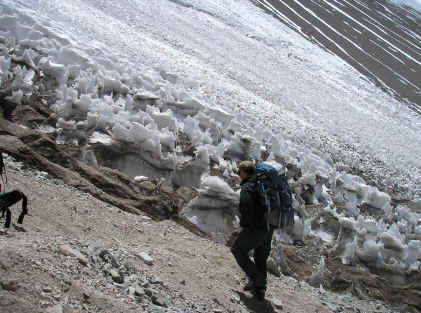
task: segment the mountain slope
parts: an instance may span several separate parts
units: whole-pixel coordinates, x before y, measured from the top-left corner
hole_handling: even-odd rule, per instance
[[[419,78],[421,74],[421,14],[412,8],[396,6],[385,0],[369,1],[350,0],[344,1],[318,1],[273,0],[269,1],[254,1],[272,13],[284,23],[307,38],[339,56],[382,88],[400,99],[407,101],[416,112],[420,113],[421,97],[421,82]]]

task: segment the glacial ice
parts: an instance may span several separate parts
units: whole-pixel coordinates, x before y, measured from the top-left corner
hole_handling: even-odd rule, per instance
[[[328,270],[325,263],[325,258],[326,257],[322,256],[316,270],[308,279],[308,283],[312,286],[316,288],[322,288],[322,284],[324,277],[325,272],[328,271]]]
[[[348,112],[335,113],[337,102],[330,99],[315,116],[306,116],[288,97],[289,110],[278,111],[270,102],[225,80],[215,80],[215,72],[201,78],[194,72],[203,70],[199,64],[193,72],[180,73],[176,70],[181,61],[174,57],[174,71],[169,71],[157,61],[149,68],[147,59],[139,66],[133,66],[135,61],[125,59],[96,41],[80,41],[54,27],[39,16],[31,17],[23,4],[12,5],[6,0],[0,7],[0,41],[2,46],[0,60],[0,86],[10,82],[13,88],[7,100],[20,104],[32,91],[37,69],[47,76],[48,86],[54,88],[57,96],[56,102],[51,105],[57,116],[56,130],[59,140],[73,142],[75,138],[88,140],[83,158],[94,165],[100,163],[92,147],[106,146],[125,154],[113,163],[138,181],[165,171],[174,186],[188,186],[198,189],[199,194],[183,208],[181,214],[204,231],[215,234],[227,234],[235,228],[239,196],[226,181],[236,177],[236,161],[244,159],[260,160],[262,152],[271,151],[268,162],[280,170],[291,167],[290,181],[297,184],[294,205],[304,212],[292,231],[294,237],[303,238],[311,234],[321,237],[339,253],[346,264],[360,263],[376,269],[389,268],[399,273],[416,269],[421,259],[421,241],[409,239],[421,234],[420,200],[415,200],[409,205],[393,206],[390,195],[369,184],[362,178],[347,171],[362,160],[382,159],[392,171],[408,166],[402,176],[392,178],[391,183],[407,182],[407,192],[403,192],[403,198],[419,192],[414,182],[419,174],[417,154],[401,142],[416,138],[419,130],[410,120],[419,121],[417,117],[402,117],[403,122],[389,134],[376,129],[380,142],[364,134],[354,134],[361,147],[357,155],[344,148],[348,140],[347,115],[353,123],[351,105]],[[320,206],[331,213],[339,225],[339,234],[322,231],[311,232],[311,216],[305,212],[305,203]],[[368,111],[378,112],[390,126],[391,116],[403,116],[400,105],[392,101],[389,109],[383,106],[367,85],[362,85],[358,97],[370,99],[366,105]],[[385,161],[389,158],[389,147],[383,147],[391,136],[401,144],[407,155],[402,164],[398,159],[390,164]],[[6,46],[15,46],[31,69],[13,65]],[[194,147],[193,156],[186,157],[177,149],[182,131]],[[386,175],[383,167],[373,169],[374,178]],[[281,263],[280,248],[274,248],[272,259]],[[299,93],[312,93],[320,86],[313,82],[314,87]],[[308,101],[299,94],[294,94],[298,103]],[[210,176],[210,166],[222,177]],[[325,123],[332,127],[320,130],[317,126]],[[296,49],[306,53],[308,45]],[[204,78],[210,81],[206,86],[201,85]],[[342,86],[336,86],[338,93],[342,94]],[[370,151],[368,159],[361,151]],[[284,69],[289,73],[295,75],[288,67]],[[369,167],[376,162],[360,165]],[[370,216],[371,211],[377,212],[376,216]],[[309,123],[312,118],[319,124]],[[363,122],[371,122],[366,116]],[[302,177],[294,178],[300,172]]]
[[[182,186],[186,186],[199,187],[201,184],[202,175],[207,174],[209,166],[209,155],[208,150],[204,147],[199,147],[196,152],[194,159],[187,161],[183,163],[179,163],[174,170],[171,178],[172,184],[178,187]]]
[[[7,58],[4,56],[0,56],[0,84],[7,80],[10,66],[11,62],[11,58]]]
[[[18,90],[16,91],[12,91],[12,95],[5,98],[7,100],[11,102],[16,104],[20,104],[23,97],[23,92],[22,90]]]
[[[56,79],[59,85],[63,85],[67,77],[65,77],[66,73],[66,67],[62,64],[55,63],[50,60],[49,58],[45,57],[38,62],[38,66],[45,74],[50,76]]]
[[[229,234],[234,230],[235,216],[239,214],[237,211],[239,199],[239,194],[233,191],[227,183],[218,177],[214,176],[208,176],[203,178],[201,189],[199,191],[199,195],[195,198],[183,209],[182,214],[184,216],[199,227],[203,231],[214,235],[220,233],[225,234]]]

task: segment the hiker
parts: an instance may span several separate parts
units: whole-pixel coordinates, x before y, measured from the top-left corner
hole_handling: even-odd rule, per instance
[[[0,212],[2,212],[2,219],[6,214],[5,226],[4,226],[6,230],[10,227],[11,219],[11,212],[9,207],[22,200],[22,211],[18,219],[17,223],[22,225],[24,217],[28,212],[27,207],[27,198],[24,193],[18,190],[12,190],[14,191],[7,192],[0,195]],[[23,228],[15,225],[15,228],[23,231]]]
[[[232,247],[231,250],[237,262],[249,278],[249,281],[244,288],[245,292],[250,289],[259,300],[264,300],[265,296],[267,280],[267,260],[269,256],[271,248],[271,243],[274,230],[273,226],[268,227],[265,215],[265,211],[263,205],[258,196],[256,184],[256,169],[254,163],[250,161],[242,161],[239,165],[239,174],[241,181],[241,188],[239,210],[241,215],[240,222],[242,229]],[[249,252],[254,248],[254,263],[249,256]]]

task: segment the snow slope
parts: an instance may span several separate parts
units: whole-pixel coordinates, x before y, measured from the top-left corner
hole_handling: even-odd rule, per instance
[[[0,4],[0,65],[2,81],[12,85],[10,101],[18,103],[32,91],[35,74],[33,69],[17,67],[9,71],[11,62],[9,53],[22,52],[22,58],[45,75],[54,79],[57,98],[51,107],[57,114],[58,142],[80,143],[83,138],[90,144],[99,143],[129,150],[130,154],[123,162],[132,177],[147,175],[135,164],[141,159],[165,175],[173,171],[172,185],[200,187],[198,198],[188,205],[186,214],[193,222],[198,221],[204,231],[229,232],[233,226],[232,207],[236,206],[239,197],[221,178],[200,178],[209,172],[211,161],[218,164],[224,178],[230,179],[236,168],[235,161],[246,157],[258,159],[264,145],[272,147],[270,159],[297,165],[303,175],[297,183],[317,190],[309,204],[322,204],[326,213],[340,221],[340,230],[335,247],[345,263],[354,263],[356,258],[368,262],[372,268],[400,273],[420,268],[421,240],[408,240],[420,232],[420,214],[411,212],[406,206],[397,207],[392,225],[387,224],[392,218],[391,196],[369,185],[363,178],[345,172],[360,173],[387,188],[395,197],[410,198],[421,195],[421,117],[367,81],[343,61],[308,42],[245,0],[227,2],[220,0],[201,1],[161,0],[152,1],[126,0],[115,2],[94,0],[56,1],[33,0],[21,1],[2,0]],[[196,148],[195,158],[183,155],[176,145],[181,131]],[[378,220],[360,215],[359,208],[365,205],[373,208],[381,215]],[[297,232],[307,235],[310,231],[310,219],[297,226]],[[229,203],[228,212],[212,213],[222,203]],[[332,202],[343,204],[345,212],[338,214]],[[95,164],[95,155],[90,154],[91,161]]]
[[[57,36],[56,46],[49,48],[50,55],[71,63],[72,51],[80,54],[85,68],[101,66],[128,76],[146,68],[173,73],[177,79],[177,84],[185,86],[189,94],[202,99],[206,106],[217,105],[241,118],[243,130],[257,137],[262,136],[254,131],[266,126],[270,135],[299,152],[313,151],[325,158],[325,152],[349,165],[370,173],[388,184],[398,183],[403,191],[406,187],[412,194],[420,183],[421,118],[362,78],[358,73],[338,59],[306,41],[246,1],[227,2],[218,0],[208,1],[120,1],[116,2],[89,0],[64,1],[17,1],[3,0],[2,7],[20,14],[27,25],[40,25],[41,32]]]

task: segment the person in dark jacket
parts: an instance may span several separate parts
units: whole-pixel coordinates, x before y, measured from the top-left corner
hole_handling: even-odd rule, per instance
[[[255,166],[253,162],[248,161],[244,161],[239,164],[239,173],[241,181],[241,188],[239,210],[241,215],[240,220],[240,225],[242,229],[232,247],[231,250],[237,262],[249,278],[249,282],[244,288],[244,290],[251,290],[259,300],[264,300],[265,296],[267,281],[267,260],[270,254],[273,229],[267,229],[263,204],[257,193],[256,186]],[[253,261],[250,259],[249,254],[250,250],[254,250]]]

